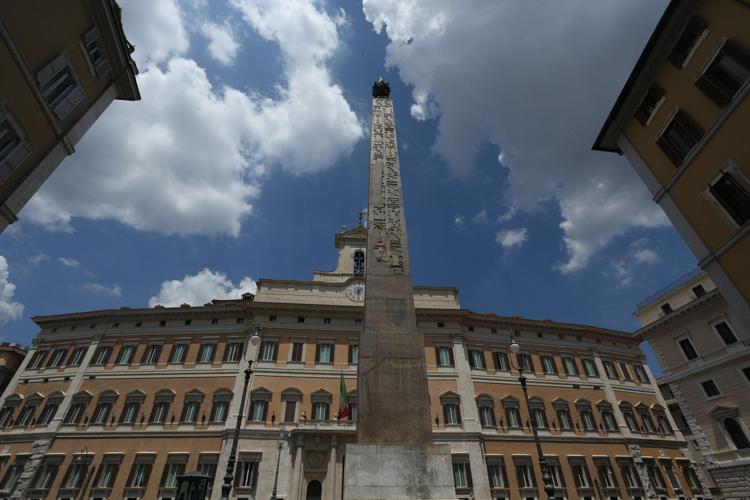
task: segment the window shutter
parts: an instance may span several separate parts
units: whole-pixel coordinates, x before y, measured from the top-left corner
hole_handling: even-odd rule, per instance
[[[491,407],[490,409],[491,423],[493,427],[497,427],[495,413],[494,411],[494,408]]]
[[[266,400],[268,401],[265,401],[263,412],[262,421],[265,422],[267,421],[267,415],[270,404],[270,400]]]
[[[517,479],[519,487],[523,487],[525,484],[525,479],[522,472],[522,466],[518,464],[516,464],[516,469]]]
[[[333,366],[334,363],[335,355],[335,343],[331,343],[330,346],[330,362]]]
[[[272,344],[272,350],[273,356],[272,354],[272,359],[274,362],[277,361],[278,353],[278,344],[279,343],[275,342],[273,343]]]
[[[259,470],[259,462],[252,462],[252,472],[251,487],[253,488],[257,488],[258,474]]]
[[[330,418],[330,403],[325,403],[325,420],[329,420]]]
[[[456,404],[456,409],[457,421],[458,425],[462,425],[461,410],[460,404]]]
[[[352,364],[353,357],[352,356],[352,346],[350,343],[348,350],[348,364]]]
[[[727,94],[723,88],[718,85],[705,73],[700,79],[695,82],[696,87],[702,91],[709,98],[720,107],[726,106],[730,101],[732,96]]]
[[[320,362],[320,344],[316,344],[316,349],[315,360],[316,362]]]
[[[444,421],[444,425],[445,427],[448,423],[448,420],[447,405],[445,404],[442,405]]]
[[[437,346],[435,346],[435,351],[436,365],[439,366],[440,366],[440,348]]]
[[[683,156],[667,137],[666,130],[665,133],[660,136],[657,141],[657,144],[673,164],[677,167],[682,163]]]
[[[448,351],[449,355],[450,363],[451,366],[455,366],[455,364],[452,346],[450,346],[449,348],[448,346]]]

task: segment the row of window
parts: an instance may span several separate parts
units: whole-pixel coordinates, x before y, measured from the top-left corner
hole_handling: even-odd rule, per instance
[[[61,347],[51,351],[43,348],[38,349],[32,356],[27,367],[30,370],[45,368],[74,367],[81,366],[89,346],[78,346],[73,348]],[[155,365],[161,361],[164,346],[160,343],[151,343],[146,346],[140,360],[140,365]],[[222,361],[226,363],[237,363],[241,360],[244,353],[244,342],[228,342],[225,346]],[[134,343],[121,345],[114,361],[114,365],[132,365],[135,361],[135,355],[138,345]],[[173,343],[166,362],[172,364],[185,364],[190,343]],[[214,362],[217,350],[217,342],[205,342],[200,345],[195,362],[208,364]],[[91,362],[91,366],[103,366],[108,364],[114,351],[114,346],[108,345],[101,345],[96,349]]]
[[[171,389],[164,389],[155,393],[153,402],[147,414],[145,404],[146,394],[138,389],[127,394],[119,416],[113,413],[113,408],[120,396],[114,391],[104,391],[98,398],[91,413],[87,413],[94,397],[86,391],[74,395],[71,404],[63,420],[63,424],[76,425],[123,425],[176,423],[179,414],[179,423],[188,424],[222,423],[226,421],[233,392],[227,389],[220,389],[214,392],[210,408],[204,406],[205,395],[200,390],[193,390],[186,393],[183,400],[183,405],[178,414],[174,410],[169,418],[176,394]],[[0,428],[10,427],[47,426],[54,418],[64,397],[60,391],[49,395],[43,405],[43,398],[37,394],[30,396],[22,406],[19,395],[7,396],[4,406],[0,409]],[[16,408],[21,407],[16,416]]]
[[[750,52],[737,41],[729,39],[724,42],[695,82],[696,87],[721,108],[727,106],[746,84],[750,76]],[[736,225],[741,226],[750,219],[750,187],[736,169],[723,169],[720,173],[709,185],[707,192],[717,202]],[[678,109],[657,139],[657,145],[675,166],[679,167],[688,155],[703,137],[706,133],[684,109]],[[669,57],[670,62],[679,68],[684,68],[707,31],[707,24],[699,17],[693,15]],[[635,114],[635,119],[645,126],[649,126],[656,112],[666,99],[664,91],[657,83],[653,83]]]
[[[107,453],[98,467],[92,470],[93,454],[74,455],[61,481],[58,495],[63,498],[72,493],[77,494],[82,487],[90,486],[92,497],[99,493],[109,497],[122,468],[123,455]],[[29,497],[33,498],[37,495],[46,496],[53,485],[63,465],[65,456],[51,455],[45,458],[30,483]],[[145,490],[151,478],[156,455],[150,454],[136,455],[125,482],[126,494],[132,494],[134,490]],[[170,454],[162,472],[159,487],[165,489],[173,489],[177,487],[177,477],[185,473],[185,467],[189,458],[189,454]],[[258,459],[253,457],[241,457],[239,462],[235,479],[235,487],[253,487],[256,482]],[[24,456],[17,456],[4,473],[0,485],[0,491],[11,491],[18,481],[28,458]],[[197,470],[211,479],[208,489],[209,492],[216,473],[218,454],[200,454]],[[0,461],[0,469],[8,462],[8,456],[1,456]],[[92,477],[92,481],[85,483],[86,479]]]
[[[668,485],[676,493],[685,493],[684,483],[692,493],[701,492],[701,485],[698,477],[688,461],[679,460],[675,463],[670,459],[661,459],[643,458],[643,466],[651,484],[658,493],[665,493]],[[618,491],[621,485],[629,490],[631,495],[643,495],[643,483],[632,459],[616,458],[620,478],[608,457],[593,457],[593,463],[599,485],[607,496],[612,495],[618,498]],[[568,456],[567,460],[574,485],[583,498],[595,498],[595,486],[586,458],[581,456]],[[518,489],[523,493],[534,495],[540,482],[537,471],[529,456],[513,456],[512,460]],[[487,455],[486,459],[489,482],[493,492],[493,498],[500,498],[510,493],[511,487],[509,481],[504,457]],[[470,463],[467,455],[453,455],[453,468],[454,482],[457,493],[468,494],[473,487]],[[556,456],[547,456],[548,471],[556,490],[564,490],[567,486],[560,459]],[[682,471],[683,483],[678,479],[677,468]],[[556,491],[556,494],[564,495],[565,491]]]
[[[335,360],[335,343],[332,341],[320,341],[315,344],[315,363],[320,364],[333,364]],[[271,362],[278,362],[279,341],[274,339],[269,339],[262,342],[258,353],[258,361]],[[306,342],[299,340],[292,340],[288,361],[294,363],[304,363],[304,354]],[[348,364],[355,366],[358,362],[359,345],[351,342],[348,346]]]
[[[480,395],[476,399],[480,422],[483,427],[490,428],[519,429],[534,427],[542,430],[594,432],[620,432],[611,403],[601,401],[593,406],[589,400],[578,400],[574,403],[575,409],[575,421],[568,402],[560,397],[550,402],[556,420],[549,420],[544,399],[536,397],[529,398],[530,419],[523,423],[518,399],[508,396],[500,400],[504,418],[496,419],[493,397],[486,395]],[[618,405],[628,428],[633,433],[658,434],[673,434],[673,429],[665,411],[660,405],[655,405],[652,411],[646,404],[638,403],[634,408],[630,403],[624,402]],[[461,426],[460,398],[457,394],[449,392],[440,397],[443,413],[443,422],[445,426]],[[598,422],[593,411],[595,405],[599,413]],[[636,418],[637,413],[640,418],[640,424]],[[436,425],[440,423],[436,416]]]
[[[733,329],[727,321],[722,320],[711,323],[712,330],[716,333],[726,347],[736,344],[739,341]],[[701,356],[700,355],[689,335],[684,335],[684,336],[678,337],[676,341],[687,361],[691,361]]]
[[[550,354],[541,354],[534,356],[527,353],[517,353],[515,366],[520,368],[525,374],[532,374],[536,373],[537,366],[534,361],[535,356],[539,359],[539,366],[545,375],[560,375],[559,365],[563,366],[561,371],[568,376],[581,376],[581,371],[577,357],[570,355],[564,355],[557,357]],[[648,384],[650,380],[644,367],[639,364],[631,365],[625,362],[620,362],[616,365],[614,361],[602,360],[603,365],[607,378],[614,380],[635,381]],[[441,367],[450,367],[455,366],[452,346],[435,346],[437,365]],[[485,353],[482,349],[468,347],[467,352],[469,364],[472,369],[487,369]],[[511,371],[511,365],[508,353],[501,351],[492,351],[491,356],[495,371]],[[593,358],[581,358],[580,363],[587,378],[600,378],[599,371]]]

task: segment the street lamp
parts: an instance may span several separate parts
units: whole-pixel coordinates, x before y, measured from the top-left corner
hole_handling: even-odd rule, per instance
[[[280,454],[285,442],[286,434],[285,432],[281,432],[277,444],[278,450],[277,457],[277,461],[275,475],[274,484],[272,494],[270,500],[281,500],[277,495],[277,490],[278,478],[280,462]]]
[[[236,423],[231,451],[228,459],[226,471],[221,489],[221,500],[228,500],[232,488],[232,484],[234,477],[234,471],[236,459],[237,447],[241,425],[242,416],[243,416],[247,390],[251,374],[253,373],[252,368],[253,360],[246,358],[248,365],[244,371],[245,377]],[[258,346],[261,341],[262,326],[257,322],[250,340],[251,346]],[[250,355],[250,349],[248,349],[248,355]]]
[[[521,385],[523,392],[527,411],[531,424],[532,431],[535,443],[543,481],[544,485],[544,490],[550,500],[554,498],[555,487],[552,481],[552,477],[550,473],[548,465],[542,451],[541,445],[537,430],[537,425],[530,408],[527,387],[526,378],[523,373],[523,368],[521,364],[517,362],[514,367],[519,371],[519,376],[518,380]],[[510,350],[516,355],[520,352],[521,347],[516,337],[514,332],[511,336]]]

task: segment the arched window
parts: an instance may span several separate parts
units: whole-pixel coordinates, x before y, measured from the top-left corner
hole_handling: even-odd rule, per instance
[[[723,425],[736,448],[741,449],[750,448],[750,442],[740,424],[733,418],[728,417],[723,419]]]
[[[354,253],[354,275],[364,275],[365,267],[365,256],[363,251],[359,250]]]

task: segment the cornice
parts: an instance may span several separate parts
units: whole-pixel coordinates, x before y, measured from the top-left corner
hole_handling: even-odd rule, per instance
[[[640,341],[648,340],[659,334],[666,326],[671,326],[678,321],[682,321],[707,308],[723,298],[721,294],[717,288],[698,298],[691,301],[661,318],[638,329],[635,333],[635,337]]]

